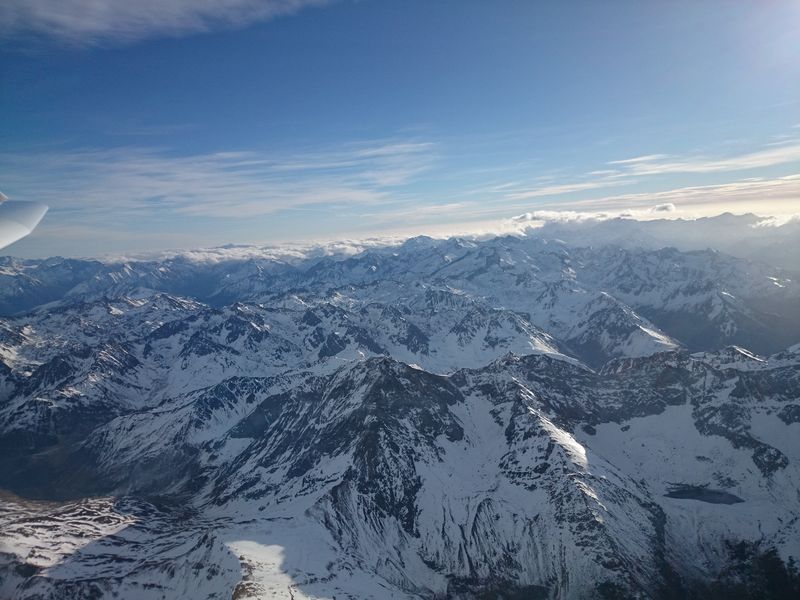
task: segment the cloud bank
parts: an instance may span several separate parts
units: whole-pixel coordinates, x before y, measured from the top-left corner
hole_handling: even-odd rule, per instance
[[[664,204],[659,204],[652,207],[651,212],[674,212],[677,210],[675,204],[671,203],[662,203]]]
[[[764,262],[797,273],[796,257],[800,255],[800,215],[781,219],[763,218],[752,215],[723,214],[710,217],[669,219],[651,217],[664,211],[655,206],[632,213],[600,213],[573,211],[537,211],[523,214],[472,230],[434,232],[429,230],[424,233],[438,239],[457,237],[477,240],[509,235],[544,239],[581,247],[610,245],[627,248],[661,249],[673,247],[683,251],[714,250],[742,258]],[[101,259],[110,262],[133,260],[160,260],[180,257],[185,260],[211,263],[256,259],[278,260],[289,263],[325,256],[346,258],[367,250],[391,247],[401,244],[420,232],[410,232],[403,234],[351,239],[342,238],[332,241],[301,242],[266,245],[227,245],[219,247],[167,251],[112,254]]]
[[[666,205],[657,205],[648,209],[618,213],[566,211],[535,211],[512,217],[510,221],[517,229],[518,234],[558,240],[577,246],[592,246],[613,245],[621,247],[658,249],[672,247],[685,251],[712,249],[738,257],[761,261],[797,272],[797,259],[800,255],[800,215],[780,219],[760,217],[752,214],[736,215],[728,213],[709,217],[691,218],[660,218],[662,214],[673,210],[660,208]]]
[[[306,7],[326,4],[329,0],[4,0],[0,5],[0,34],[6,36],[24,33],[32,33],[76,44],[90,44],[98,42],[127,42],[155,36],[173,36],[208,31],[220,28],[240,27],[296,12]]]

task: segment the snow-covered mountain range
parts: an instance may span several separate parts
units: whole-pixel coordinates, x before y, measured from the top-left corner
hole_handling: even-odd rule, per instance
[[[792,270],[715,251],[603,244],[595,246],[530,234],[477,240],[413,238],[401,244],[365,247],[357,252],[217,251],[212,258],[190,253],[154,260],[0,259],[0,458],[0,597],[23,598],[684,598],[771,590],[778,594],[800,585],[793,563],[800,555],[800,279]]]

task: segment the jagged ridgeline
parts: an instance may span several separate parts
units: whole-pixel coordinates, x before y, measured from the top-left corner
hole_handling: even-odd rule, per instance
[[[4,260],[0,267],[0,466],[0,598],[506,598],[800,598],[800,286],[796,272],[715,252],[587,247],[524,236],[483,240],[414,238],[398,246],[368,248],[355,254],[216,251],[210,258],[195,254],[148,261]]]

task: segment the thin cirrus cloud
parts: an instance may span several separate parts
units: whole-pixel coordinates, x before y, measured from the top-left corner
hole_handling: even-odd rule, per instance
[[[647,182],[648,178],[664,175],[687,174],[702,174],[747,171],[800,162],[800,144],[796,139],[778,146],[767,146],[758,151],[721,158],[698,157],[694,156],[678,157],[665,154],[651,154],[607,162],[615,168],[590,171],[573,180],[556,183],[549,182],[545,185],[526,185],[517,183],[495,186],[494,191],[502,193],[504,198],[509,201],[520,201],[547,198]]]
[[[592,171],[571,181],[557,182],[533,178],[530,185],[517,181],[482,186],[477,193],[448,194],[460,200],[423,206],[405,204],[395,208],[390,201],[378,211],[361,211],[360,217],[369,219],[379,227],[400,221],[436,224],[445,217],[452,223],[507,217],[510,211],[529,209],[533,206],[552,210],[607,211],[618,213],[633,210],[642,218],[720,213],[731,210],[736,212],[751,211],[761,214],[788,214],[797,212],[797,200],[800,196],[800,177],[795,175],[767,178],[749,177],[732,179],[726,175],[717,183],[663,188],[671,180],[655,177],[662,173],[644,173],[640,165],[650,165],[648,171],[656,171],[652,166],[670,158],[673,169],[690,169],[691,173],[733,172],[793,162],[795,154],[791,147],[784,147],[780,153],[771,149],[720,159],[672,158],[665,154],[652,154],[614,162],[617,168]],[[635,192],[624,193],[626,187],[637,183]]]
[[[183,216],[242,218],[271,214],[281,211],[381,203],[398,195],[399,191],[433,166],[436,160],[435,146],[428,142],[377,141],[350,144],[336,148],[280,157],[254,151],[234,151],[185,156],[172,156],[147,148],[123,148],[23,154],[0,154],[0,174],[6,187],[19,197],[34,198],[50,205],[65,218],[117,219],[128,216],[161,214]]]
[[[669,157],[665,154],[651,154],[620,160],[611,161],[607,164],[616,165],[625,165],[641,163],[647,163]]]
[[[506,193],[506,198],[514,201],[545,197],[599,189],[620,185],[622,182],[613,177],[604,176],[603,178],[591,181],[550,185],[513,191]],[[629,181],[627,183],[633,183]]]
[[[71,43],[88,44],[99,42],[123,42],[158,36],[176,36],[222,28],[239,27],[293,13],[307,7],[327,4],[330,0],[4,0],[0,5],[0,34],[7,35],[31,33],[54,38]]]
[[[623,160],[612,161],[608,164],[623,166],[630,174],[639,176],[646,175],[655,175],[679,173],[707,173],[731,171],[738,171],[768,167],[800,160],[800,143],[785,143],[777,147],[772,146],[758,151],[725,158],[716,158],[692,157],[680,159],[675,159],[663,154],[642,156]]]
[[[764,215],[785,215],[797,213],[797,200],[800,196],[800,173],[774,178],[750,178],[724,183],[706,185],[688,186],[659,191],[612,195],[566,203],[564,207],[579,211],[614,211],[649,207],[650,211],[657,214],[674,213],[679,209],[696,214],[710,215],[729,211],[742,212],[748,211]]]

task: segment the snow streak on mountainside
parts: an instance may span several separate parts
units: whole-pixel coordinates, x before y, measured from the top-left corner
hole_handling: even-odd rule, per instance
[[[209,261],[186,256],[122,263],[57,259],[3,262],[0,279],[0,450],[0,580],[0,597],[245,598],[620,598],[714,597],[777,585],[776,593],[790,593],[799,583],[791,561],[800,557],[800,288],[793,272],[707,250],[684,252],[668,248],[586,247],[538,237],[503,237],[484,240],[415,238],[396,246],[368,248],[353,255],[253,255]]]

